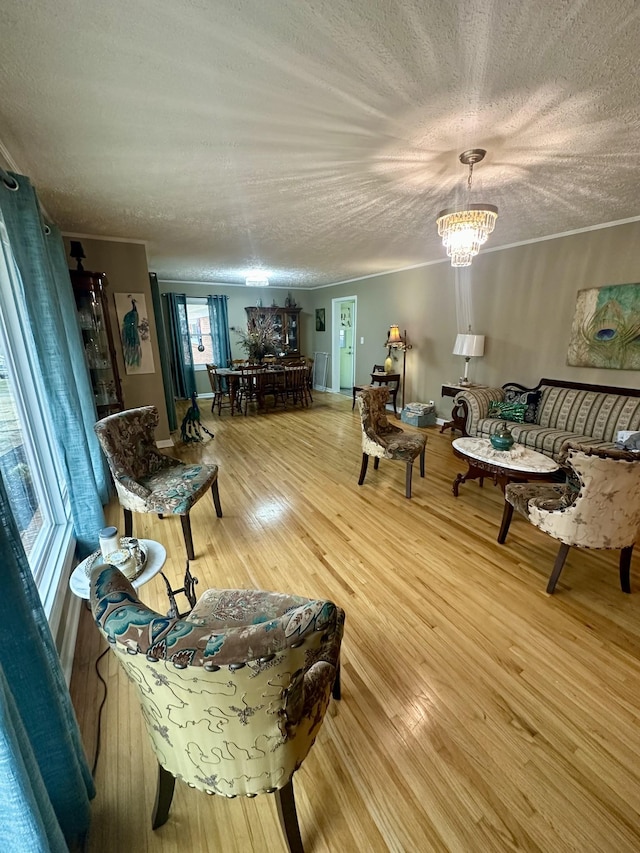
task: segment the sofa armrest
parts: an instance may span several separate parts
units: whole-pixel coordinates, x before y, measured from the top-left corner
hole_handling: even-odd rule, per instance
[[[455,405],[463,407],[466,414],[465,430],[467,435],[476,437],[478,421],[488,416],[489,407],[490,401],[502,401],[504,398],[504,390],[501,388],[490,388],[468,388],[460,391],[456,396],[454,400]]]

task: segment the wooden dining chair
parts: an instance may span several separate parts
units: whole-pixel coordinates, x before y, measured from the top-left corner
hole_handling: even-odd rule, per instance
[[[207,364],[206,367],[213,395],[213,399],[210,412],[214,413],[214,410],[217,406],[217,412],[220,417],[223,406],[231,409],[231,399],[226,381],[217,371],[215,364]]]

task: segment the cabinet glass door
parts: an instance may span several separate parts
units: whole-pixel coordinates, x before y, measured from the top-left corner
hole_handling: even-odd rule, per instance
[[[285,345],[288,351],[297,351],[299,348],[298,312],[286,312],[285,316],[286,336]]]
[[[79,322],[82,333],[85,354],[97,407],[106,407],[119,403],[118,398],[114,373],[110,352],[108,335],[103,312],[103,303],[99,300],[94,300],[90,294],[76,296]]]

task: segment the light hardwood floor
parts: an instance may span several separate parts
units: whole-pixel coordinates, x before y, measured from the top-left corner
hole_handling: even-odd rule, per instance
[[[192,515],[198,587],[256,587],[330,598],[346,609],[341,702],[333,703],[316,743],[294,780],[301,831],[307,853],[345,851],[630,851],[640,850],[640,733],[638,703],[640,676],[640,568],[634,556],[630,597],[619,591],[616,554],[572,551],[554,597],[544,592],[556,551],[556,543],[517,516],[504,546],[495,543],[503,505],[499,488],[474,482],[461,486],[457,501],[450,486],[462,463],[451,454],[451,436],[428,428],[426,479],[414,474],[413,499],[404,498],[404,465],[385,461],[357,487],[361,459],[359,419],[348,398],[318,393],[312,408],[241,417],[211,417],[200,400],[216,439],[181,451],[184,458],[218,462],[223,519],[217,519],[208,495],[197,504]],[[108,684],[88,851],[178,851],[244,853],[285,850],[272,796],[230,801],[201,794],[178,782],[168,824],[153,833],[150,826],[156,779],[155,763],[132,690],[110,654],[100,664]],[[97,710],[102,694],[93,667],[102,646],[88,611],[83,610],[71,688],[90,762],[94,756]],[[185,563],[180,520],[136,515],[134,534],[163,541],[170,555],[165,570],[177,586]],[[167,607],[162,581],[158,577],[140,591],[142,599],[163,613]],[[118,506],[111,506],[108,516],[123,528]]]

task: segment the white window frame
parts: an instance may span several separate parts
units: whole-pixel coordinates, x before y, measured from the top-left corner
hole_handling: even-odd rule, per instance
[[[43,524],[29,556],[29,561],[44,609],[54,637],[58,629],[75,548],[75,539],[70,518],[70,507],[53,440],[53,429],[50,423],[46,406],[42,406],[44,392],[33,350],[30,346],[31,332],[22,303],[13,257],[4,223],[0,220],[0,326],[7,368],[18,414],[23,431],[25,449],[43,517]]]
[[[208,317],[208,305],[206,297],[186,297],[187,328],[189,329],[189,305],[196,305],[200,306],[203,302],[207,312]],[[206,364],[193,363],[194,371],[206,371]],[[209,334],[211,341],[211,350],[213,353],[213,334],[212,330]],[[189,333],[189,343],[190,341],[190,331]]]

